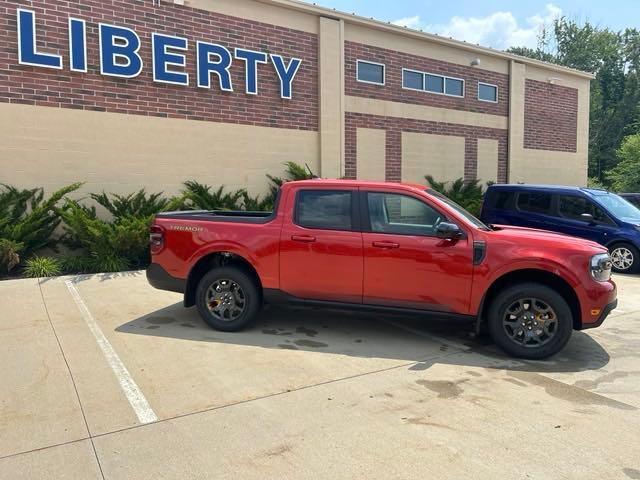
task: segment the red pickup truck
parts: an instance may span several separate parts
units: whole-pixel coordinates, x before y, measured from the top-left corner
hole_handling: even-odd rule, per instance
[[[186,308],[195,305],[205,322],[219,331],[238,331],[254,320],[265,302],[414,313],[445,319],[460,319],[475,322],[478,329],[485,323],[496,344],[511,355],[532,359],[545,358],[560,351],[568,342],[573,331],[600,326],[617,304],[616,286],[611,279],[611,262],[606,248],[592,242],[544,231],[504,226],[487,226],[452,201],[421,185],[319,179],[287,183],[282,187],[273,213],[189,211],[158,214],[152,226],[150,237],[152,262],[147,271],[148,282],[156,288],[183,293]]]

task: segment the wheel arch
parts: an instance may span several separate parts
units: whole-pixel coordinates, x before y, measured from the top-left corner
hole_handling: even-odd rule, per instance
[[[246,273],[255,280],[258,290],[262,293],[262,282],[256,269],[251,262],[239,254],[227,251],[218,251],[208,253],[199,259],[192,267],[187,278],[184,296],[184,307],[190,307],[195,305],[195,299],[197,286],[204,275],[213,269],[221,267],[234,267],[238,268]]]
[[[500,290],[512,285],[519,283],[538,283],[552,288],[560,294],[568,304],[572,314],[573,328],[578,331],[581,327],[581,307],[579,299],[574,290],[568,282],[560,276],[548,271],[534,268],[526,268],[508,272],[497,278],[491,285],[485,294],[480,305],[478,320],[478,330],[482,324],[485,323],[488,310],[493,300]]]

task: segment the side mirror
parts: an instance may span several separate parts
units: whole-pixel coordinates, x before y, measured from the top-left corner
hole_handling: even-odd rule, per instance
[[[580,217],[582,221],[584,221],[588,223],[589,225],[593,225],[595,223],[593,215],[592,215],[588,213],[583,213]]]
[[[436,230],[436,234],[437,238],[449,240],[455,240],[460,239],[463,235],[463,233],[459,226],[453,223],[443,222],[437,226]]]

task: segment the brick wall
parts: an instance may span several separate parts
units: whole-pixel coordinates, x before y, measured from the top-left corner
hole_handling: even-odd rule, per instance
[[[318,131],[318,39],[315,35],[286,28],[162,2],[162,7],[153,7],[151,0],[79,0],[75,1],[31,0],[14,1],[4,0],[0,3],[0,102],[144,115]],[[244,62],[235,60],[231,70],[235,93],[221,92],[217,87],[217,80],[212,75],[213,88],[209,90],[195,87],[195,40],[219,43],[229,48],[241,47],[283,55],[287,62],[293,55],[304,61],[293,83],[293,100],[280,99],[280,81],[272,65],[259,65],[259,95],[253,96],[244,94]],[[141,75],[133,79],[119,79],[99,75],[98,21],[133,28],[142,40],[141,54],[145,67]],[[191,85],[187,87],[158,84],[152,81],[151,32],[182,36],[189,40],[186,71],[190,73]],[[17,6],[36,10],[37,50],[63,55],[64,71],[18,65],[16,13]],[[89,73],[73,73],[68,70],[68,16],[86,20]]]
[[[345,87],[347,95],[437,107],[507,116],[509,112],[509,76],[472,67],[468,67],[396,51],[345,41]],[[402,89],[402,68],[465,79],[465,97],[460,98],[425,92]],[[386,86],[380,86],[357,82],[356,67],[357,59],[386,64]],[[498,85],[498,103],[478,101],[478,82],[488,83]]]
[[[525,86],[524,148],[568,152],[576,152],[577,146],[578,89],[527,79]]]
[[[407,132],[444,135],[461,136],[465,138],[465,179],[469,180],[477,177],[477,166],[478,138],[482,138],[498,140],[499,144],[498,161],[498,181],[503,183],[507,181],[508,130],[415,120],[354,113],[346,113],[345,140],[345,177],[352,179],[357,178],[357,128],[364,128],[382,129],[386,131],[386,181],[401,181],[402,175],[401,167],[402,161],[402,133]],[[430,173],[425,171],[425,175]]]

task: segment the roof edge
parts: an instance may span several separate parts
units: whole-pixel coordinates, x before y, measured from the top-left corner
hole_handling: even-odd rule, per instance
[[[583,71],[521,56],[490,48],[472,44],[467,42],[453,39],[396,25],[390,23],[345,12],[304,2],[300,0],[257,0],[257,1],[320,16],[332,18],[355,24],[390,32],[408,37],[420,39],[473,52],[492,56],[510,61],[514,61],[591,80],[596,77],[593,73]]]

